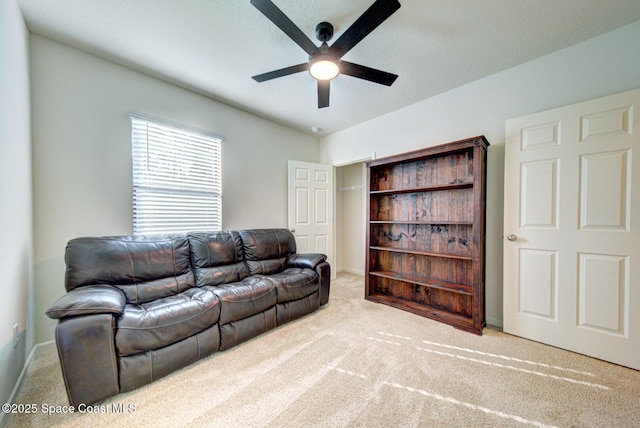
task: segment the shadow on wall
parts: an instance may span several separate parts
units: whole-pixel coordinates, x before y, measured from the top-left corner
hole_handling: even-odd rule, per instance
[[[504,188],[504,155],[505,151],[504,142],[491,143],[492,145],[488,148],[487,161],[487,185],[486,218],[485,259],[485,303],[486,309],[485,313],[487,324],[503,327],[503,246]]]
[[[45,311],[59,298],[66,293],[64,286],[65,263],[63,258],[54,258],[35,263],[34,267],[35,299],[35,343],[39,343],[54,340],[54,332],[57,321],[51,319],[46,316]]]

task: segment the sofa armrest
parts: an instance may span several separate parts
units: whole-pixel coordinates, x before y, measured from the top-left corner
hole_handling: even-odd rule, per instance
[[[57,300],[46,312],[48,317],[54,319],[61,319],[79,315],[104,314],[109,314],[120,315],[124,310],[126,300],[123,292],[117,288],[109,285],[93,285],[75,288]]]
[[[111,314],[102,313],[59,319],[55,332],[56,343],[69,404],[77,407],[80,403],[93,404],[120,392],[119,384],[118,365],[116,353],[114,336],[116,325],[116,318]]]
[[[288,267],[293,267],[314,269],[321,263],[326,261],[326,255],[317,253],[308,253],[306,254],[292,254],[287,257],[286,263]]]
[[[329,263],[325,262],[320,262],[315,270],[318,272],[320,279],[320,306],[324,305],[328,303],[330,291],[330,287],[331,269]]]
[[[327,259],[326,255],[318,253],[305,253],[303,254],[292,254],[287,257],[286,263],[287,267],[307,268],[315,270],[319,274],[320,297],[320,305],[325,305],[329,301],[331,271],[329,263],[325,261]]]

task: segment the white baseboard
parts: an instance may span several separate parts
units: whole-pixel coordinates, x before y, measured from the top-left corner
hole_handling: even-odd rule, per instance
[[[362,276],[364,276],[364,271],[356,269],[348,268],[344,267],[340,269],[340,272],[345,272]]]
[[[486,321],[487,325],[490,325],[495,326],[501,328],[503,328],[503,321],[500,319],[488,317],[486,317]]]
[[[23,381],[25,375],[36,353],[39,348],[53,344],[55,344],[54,340],[48,341],[36,344],[31,350],[27,358],[19,376],[8,398],[7,403],[13,403]],[[0,413],[0,427],[4,426],[5,421],[4,419],[6,415],[5,413]]]

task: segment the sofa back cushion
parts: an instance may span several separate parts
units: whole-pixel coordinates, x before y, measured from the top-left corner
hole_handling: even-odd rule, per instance
[[[248,269],[245,263],[242,244],[239,234],[235,231],[227,232],[212,232],[190,233],[188,236],[191,248],[191,259],[197,286],[216,285],[239,281],[248,276]]]
[[[293,234],[287,229],[256,229],[252,230],[243,230],[239,232],[241,238],[250,275],[259,274],[271,274],[280,272],[285,269],[286,261],[287,256],[296,252],[296,243]]]
[[[67,244],[65,256],[66,267],[65,286],[67,291],[83,286],[99,284],[109,284],[117,287],[123,291],[128,303],[138,304],[179,293],[196,285],[191,268],[189,243],[186,235],[161,235],[153,236],[89,237],[73,239]]]

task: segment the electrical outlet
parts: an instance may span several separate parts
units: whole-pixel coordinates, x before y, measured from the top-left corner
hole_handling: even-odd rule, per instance
[[[14,348],[16,348],[19,341],[19,332],[18,323],[15,323],[13,327],[14,339]]]

